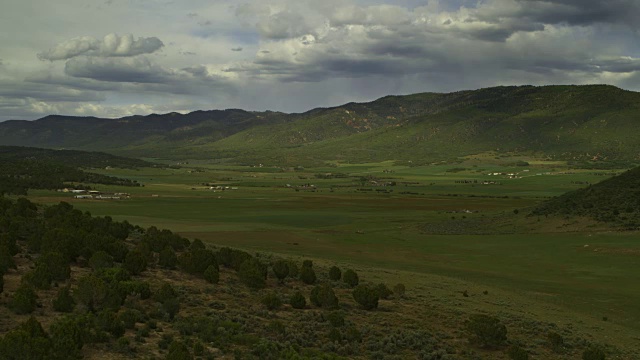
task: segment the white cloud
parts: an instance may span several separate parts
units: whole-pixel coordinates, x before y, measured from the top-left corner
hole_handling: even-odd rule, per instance
[[[52,61],[59,60],[67,60],[81,55],[101,57],[126,57],[152,53],[158,50],[164,46],[163,42],[156,37],[142,38],[134,39],[133,35],[129,34],[121,36],[112,33],[107,35],[101,40],[87,36],[75,38],[61,43],[46,51],[37,54],[39,59]]]

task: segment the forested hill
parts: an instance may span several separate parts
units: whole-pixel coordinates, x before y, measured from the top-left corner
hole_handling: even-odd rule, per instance
[[[290,165],[316,160],[344,160],[357,161],[406,160],[415,164],[490,151],[532,153],[562,160],[593,161],[638,161],[640,118],[640,94],[605,85],[582,86],[521,86],[499,87],[443,94],[427,93],[402,96],[388,96],[369,103],[352,103],[330,108],[319,108],[300,114],[287,114],[275,112],[250,112],[241,110],[199,111],[184,115],[176,113],[109,119],[51,116],[35,121],[9,121],[0,123],[0,144],[106,151],[122,155],[138,157],[211,158],[248,162],[256,161]]]
[[[60,164],[73,167],[84,168],[103,168],[107,167],[128,168],[151,167],[157,165],[152,163],[138,159],[116,156],[101,152],[93,152],[70,150],[55,150],[39,148],[16,146],[0,146],[0,161],[33,160]]]
[[[640,228],[640,167],[628,170],[624,173],[585,188],[566,193],[543,203],[533,211],[533,215],[554,215],[554,214],[591,217],[600,221],[616,224],[632,229]]]
[[[126,186],[141,186],[135,181],[108,176],[82,170],[81,168],[106,167],[104,166],[125,167],[152,166],[153,164],[144,161],[113,156],[108,154],[91,152],[53,150],[17,147],[0,147],[0,195],[8,194],[25,195],[29,189],[59,189],[69,186],[72,182],[74,187],[88,188],[93,184],[112,184]]]

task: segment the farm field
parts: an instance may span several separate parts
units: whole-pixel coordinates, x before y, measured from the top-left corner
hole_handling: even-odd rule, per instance
[[[140,188],[98,186],[102,192],[131,192],[131,200],[98,200],[74,199],[71,194],[38,190],[30,191],[32,201],[51,204],[66,200],[81,210],[146,227],[167,228],[189,238],[197,238],[216,246],[231,246],[253,251],[268,252],[332,263],[352,264],[362,271],[395,281],[401,280],[418,294],[428,294],[443,306],[484,309],[519,314],[528,318],[575,328],[595,336],[598,341],[629,347],[640,338],[640,310],[636,305],[640,296],[638,262],[640,251],[636,233],[612,231],[603,225],[580,219],[542,219],[527,216],[531,207],[550,197],[606,179],[617,171],[572,169],[560,162],[531,162],[531,166],[517,166],[502,162],[471,158],[459,164],[413,167],[396,165],[392,162],[361,164],[338,163],[322,168],[280,168],[257,164],[253,166],[230,166],[191,160],[174,169],[100,170],[95,172],[139,181],[145,186]],[[482,297],[482,291],[488,291],[501,297]],[[473,296],[468,300],[460,295],[465,289]]]

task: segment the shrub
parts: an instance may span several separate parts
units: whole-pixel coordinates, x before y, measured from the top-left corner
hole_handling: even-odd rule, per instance
[[[308,266],[303,266],[300,272],[300,279],[306,284],[311,285],[316,283],[317,279],[315,272],[312,267]]]
[[[41,263],[41,264],[36,265],[35,269],[27,273],[22,277],[21,282],[28,284],[38,289],[49,289],[52,280],[50,272],[46,264]]]
[[[345,321],[343,313],[339,311],[335,311],[330,313],[326,316],[326,318],[333,327],[341,327],[345,325]]]
[[[81,351],[84,344],[87,330],[81,326],[81,321],[74,317],[66,316],[56,320],[54,323],[52,323],[49,329],[52,347],[52,359],[83,359]]]
[[[170,284],[165,282],[153,295],[153,299],[158,302],[163,303],[169,299],[173,298],[177,298],[178,295],[174,288]]]
[[[385,300],[389,298],[393,293],[384,283],[380,283],[375,288],[377,292],[380,299],[384,299]]]
[[[149,283],[144,281],[123,281],[118,283],[118,287],[122,294],[127,295],[139,295],[140,299],[145,300],[151,297],[151,292]]]
[[[327,309],[338,309],[338,300],[333,290],[329,284],[321,284],[323,285],[318,285],[313,288],[310,295],[310,300],[315,306]]]
[[[406,288],[404,284],[400,283],[396,285],[395,284],[393,291],[395,297],[400,298],[404,297],[406,290]]]
[[[34,311],[37,305],[37,294],[31,286],[27,284],[23,284],[18,287],[10,301],[8,306],[14,313],[19,314],[28,314]]]
[[[73,295],[77,302],[86,306],[90,310],[96,310],[102,308],[109,293],[109,289],[103,280],[97,277],[90,275],[79,278],[77,288],[74,290]]]
[[[223,247],[216,254],[217,261],[221,264],[228,268],[231,268],[239,272],[241,264],[253,257],[248,253],[240,250]]]
[[[605,360],[606,358],[605,352],[600,347],[596,346],[590,346],[590,347],[584,350],[582,356],[582,360]]]
[[[476,344],[485,348],[497,348],[503,345],[507,339],[507,331],[506,326],[501,323],[500,320],[495,317],[481,314],[472,315],[467,323],[467,330],[470,336],[469,340],[472,344]]]
[[[337,328],[333,327],[329,332],[328,337],[331,342],[336,342],[338,343],[342,341],[343,337],[341,333]]]
[[[4,283],[4,279],[3,277],[4,275],[1,271],[0,273],[0,295],[3,291]]]
[[[123,267],[133,275],[139,274],[145,270],[147,266],[147,259],[140,251],[134,250],[127,253],[123,266]]]
[[[307,267],[312,268],[313,266],[313,264],[311,260],[304,260],[302,265],[303,267]]]
[[[46,265],[49,272],[49,275],[52,280],[64,280],[70,278],[71,271],[69,263],[65,257],[61,253],[57,252],[49,252],[44,254],[39,258],[36,263],[37,265],[42,264]]]
[[[378,307],[379,295],[377,289],[368,285],[361,284],[356,287],[353,291],[353,298],[366,310],[372,310]]]
[[[302,293],[298,291],[291,295],[291,296],[289,300],[290,305],[295,309],[304,309],[306,305],[306,299]]]
[[[354,326],[350,326],[344,331],[345,339],[349,342],[361,342],[362,340],[362,335],[358,329]]]
[[[134,353],[135,349],[131,347],[129,339],[123,336],[119,338],[118,338],[115,344],[114,348],[116,352],[127,355],[131,355]]]
[[[131,274],[127,270],[120,267],[116,267],[114,268],[107,268],[101,269],[95,272],[95,276],[99,278],[105,282],[111,284],[113,284],[125,281],[129,281],[131,278]]]
[[[218,267],[218,263],[215,255],[211,250],[194,248],[189,252],[182,254],[179,258],[179,262],[182,269],[187,272],[191,274],[197,274],[202,275],[207,268],[212,265]]]
[[[277,260],[272,264],[272,268],[275,275],[278,280],[282,283],[284,280],[289,274],[289,265],[287,261],[283,260]]]
[[[359,278],[356,272],[350,269],[349,269],[344,272],[343,277],[343,281],[348,285],[351,287],[356,287],[359,283]]]
[[[209,265],[203,274],[205,279],[210,283],[214,284],[218,284],[220,275],[219,273],[219,269],[217,265],[218,264],[214,265]]]
[[[0,358],[13,360],[16,359],[46,359],[50,358],[51,342],[47,335],[40,324],[35,318],[31,317],[25,322],[20,325],[16,328],[6,333],[0,340]]]
[[[119,338],[124,334],[126,330],[122,321],[117,317],[116,313],[111,310],[101,310],[97,315],[95,319],[95,323],[97,328],[101,330],[109,333],[115,338]]]
[[[169,269],[173,269],[177,266],[178,262],[177,256],[174,250],[171,246],[166,246],[159,254],[158,265],[164,268]]]
[[[287,262],[288,268],[288,276],[292,278],[297,278],[299,275],[299,269],[297,264],[293,261],[289,261]]]
[[[239,276],[242,282],[246,285],[251,288],[256,289],[264,288],[266,284],[266,268],[256,259],[251,258],[242,263],[239,272]]]
[[[0,273],[5,273],[8,269],[12,268],[16,268],[16,265],[12,254],[8,246],[4,244],[0,244]]]
[[[329,279],[333,281],[339,281],[341,278],[342,277],[342,273],[340,269],[336,266],[332,266],[329,271]]]
[[[53,301],[53,307],[55,311],[62,312],[72,312],[75,306],[75,302],[70,292],[70,286],[66,286],[59,289],[56,297]]]
[[[270,333],[277,335],[285,335],[286,333],[286,327],[281,321],[275,320],[270,322],[267,328]]]
[[[564,338],[559,334],[555,332],[548,332],[547,337],[548,343],[550,347],[554,352],[558,353],[562,352],[562,351],[564,347]]]
[[[192,360],[193,358],[188,349],[186,345],[180,342],[174,340],[169,347],[169,350],[165,360]]]
[[[192,251],[197,250],[202,250],[206,249],[206,247],[203,242],[199,239],[195,239],[191,244],[188,249]]]
[[[119,313],[117,317],[118,321],[122,322],[123,326],[127,329],[134,329],[137,322],[142,322],[143,318],[143,314],[138,310],[126,308]]]
[[[173,320],[180,309],[180,302],[178,298],[169,298],[162,303],[162,307],[163,311],[165,311],[168,316],[170,320]]]
[[[95,251],[89,260],[89,266],[94,270],[105,268],[109,268],[113,267],[114,260],[112,256],[107,253],[103,251]]]
[[[270,310],[274,310],[279,308],[282,306],[282,302],[280,298],[275,292],[271,291],[270,291],[261,298],[261,302],[266,308]]]
[[[527,360],[529,359],[529,355],[527,351],[519,346],[513,345],[515,346],[510,347],[507,354],[511,360]]]

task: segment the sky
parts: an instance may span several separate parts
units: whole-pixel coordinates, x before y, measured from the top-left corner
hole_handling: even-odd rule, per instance
[[[386,95],[425,92],[448,92],[502,85],[609,84],[633,91],[640,91],[640,0],[309,0],[19,0],[0,3],[0,121],[11,119],[36,119],[51,114],[108,117],[230,108],[299,112],[315,108],[372,100]]]

